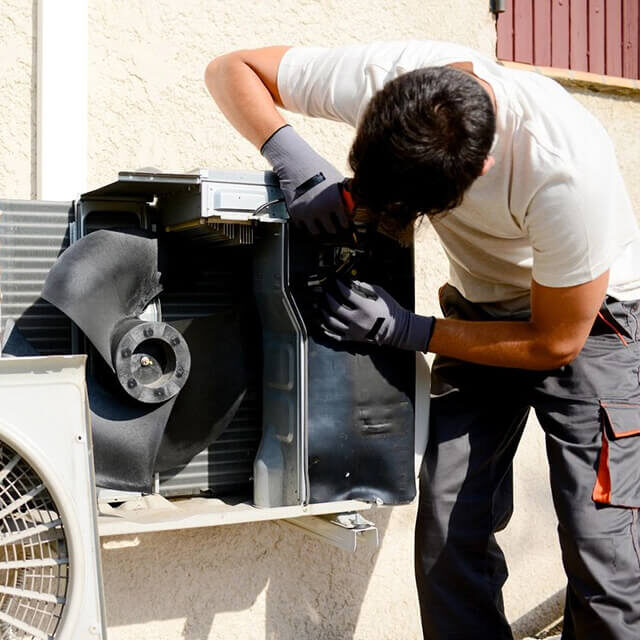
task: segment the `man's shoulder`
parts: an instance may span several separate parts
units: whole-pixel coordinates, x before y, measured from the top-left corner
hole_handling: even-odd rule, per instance
[[[284,64],[309,63],[323,59],[332,60],[347,60],[354,64],[366,65],[375,64],[388,68],[399,65],[407,70],[427,66],[445,65],[452,61],[482,59],[486,62],[491,62],[490,58],[462,44],[446,41],[422,39],[408,39],[406,40],[378,40],[365,43],[350,44],[336,47],[298,46],[290,48],[283,58]]]
[[[379,41],[363,44],[352,44],[334,48],[318,47],[293,47],[283,55],[278,72],[278,89],[285,108],[315,117],[323,117],[340,121],[356,126],[363,114],[370,99],[390,81],[412,70],[432,66],[442,66],[455,62],[470,60],[475,63],[481,59],[479,54],[462,45],[432,40],[399,40],[395,41]]]
[[[514,93],[516,109],[513,119],[512,143],[514,159],[519,158],[542,176],[569,175],[578,182],[600,179],[603,165],[616,166],[615,154],[611,140],[602,123],[580,103],[554,81],[539,76],[519,81]]]

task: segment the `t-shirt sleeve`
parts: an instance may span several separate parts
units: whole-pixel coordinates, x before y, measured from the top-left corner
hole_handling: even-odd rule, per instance
[[[285,53],[280,63],[277,80],[279,92],[285,109],[314,117],[320,117],[344,122],[356,126],[372,96],[389,81],[408,71],[425,66],[438,66],[451,60],[468,58],[467,50],[459,46],[433,41],[407,41],[403,42],[380,42],[352,45],[335,48],[309,47],[293,47]]]
[[[369,100],[393,74],[394,64],[401,55],[403,47],[402,43],[390,43],[385,47],[370,45],[354,45],[331,49],[318,47],[296,47],[287,51],[281,61],[278,72],[278,88],[284,107],[289,110],[314,117],[321,117],[344,122],[356,126],[360,112],[364,110]]]
[[[540,285],[552,287],[568,287],[586,283],[596,279],[612,267],[628,245],[638,237],[637,225],[618,165],[613,144],[604,127],[588,112],[567,99],[565,92],[559,90],[552,114],[530,108],[526,121],[522,120],[516,128],[512,144],[511,164],[510,212],[518,219],[524,214],[522,229],[527,233],[533,254],[532,277]]]
[[[557,170],[552,179],[542,185],[531,201],[525,220],[525,225],[533,251],[532,278],[539,284],[550,287],[569,287],[592,281],[611,267],[621,249],[620,235],[614,232],[614,226],[608,223],[613,205],[599,181],[592,182],[570,170]]]

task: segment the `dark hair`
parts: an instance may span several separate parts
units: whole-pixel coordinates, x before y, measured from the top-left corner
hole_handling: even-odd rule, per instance
[[[352,189],[357,202],[373,212],[389,215],[402,224],[408,224],[419,216],[439,213],[459,206],[465,192],[480,174],[491,147],[495,130],[495,115],[491,100],[483,87],[470,75],[460,70],[446,66],[424,68],[406,73],[391,81],[371,99],[360,124],[348,158],[354,174]]]

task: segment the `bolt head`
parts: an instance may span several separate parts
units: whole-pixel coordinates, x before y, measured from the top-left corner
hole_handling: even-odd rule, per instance
[[[143,330],[143,335],[148,338],[149,337],[153,336],[154,332],[152,328],[148,327]]]
[[[159,388],[155,390],[154,391],[154,395],[159,398],[164,396],[164,389],[160,388]]]
[[[181,378],[184,374],[184,369],[182,366],[178,366],[176,369],[176,377]]]
[[[131,389],[135,388],[137,386],[137,382],[135,379],[131,378],[127,380],[127,387]]]
[[[121,356],[124,358],[129,358],[131,355],[131,350],[128,348],[126,348],[121,351]]]
[[[174,337],[170,340],[170,344],[173,346],[177,346],[179,343],[180,345],[180,340],[178,337]]]

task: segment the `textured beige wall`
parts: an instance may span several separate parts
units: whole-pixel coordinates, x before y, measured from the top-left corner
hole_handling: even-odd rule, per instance
[[[640,95],[630,96],[614,95],[584,90],[571,90],[572,94],[603,123],[615,145],[618,162],[622,171],[631,199],[635,206],[636,215],[640,217],[640,173],[639,169],[640,153],[639,143],[640,121]]]
[[[90,48],[89,177],[92,187],[111,179],[117,170],[151,165],[170,171],[213,165],[240,168],[265,166],[251,145],[234,133],[213,104],[202,82],[205,65],[213,57],[233,49],[279,44],[316,44],[328,46],[375,39],[432,38],[457,40],[491,54],[495,31],[485,2],[454,1],[446,3],[446,19],[442,3],[431,0],[410,0],[387,2],[380,0],[285,0],[278,2],[188,0],[180,3],[167,0],[158,2],[90,0],[89,29]],[[299,126],[315,145],[329,152],[341,166],[345,161],[348,139],[345,128],[337,124],[313,123]]]
[[[374,515],[387,540],[376,554],[364,548],[353,554],[337,550],[279,522],[220,527],[167,534],[149,534],[136,538],[115,538],[103,542],[103,562],[111,640],[151,638],[155,640],[221,638],[250,640],[285,639],[418,639],[417,604],[410,572],[412,550],[410,532],[413,521],[413,508],[403,507],[393,511],[383,510]]]
[[[435,0],[283,0],[279,3],[212,0],[157,1],[89,0],[89,187],[113,180],[118,170],[152,166],[176,172],[204,166],[227,168],[265,167],[258,153],[235,133],[217,111],[202,84],[202,73],[209,59],[230,49],[279,43],[335,45],[375,39],[430,38],[457,41],[491,54],[496,43],[493,22],[487,11],[488,0],[439,2]],[[411,639],[420,637],[412,558],[414,506],[372,512],[381,532],[382,547],[375,554],[364,549],[351,556],[277,523],[262,523],[104,540],[103,560],[110,639],[150,639],[323,638]],[[501,536],[512,569],[505,593],[508,616],[515,622],[563,586],[540,428],[531,420],[516,460],[516,514],[507,532]],[[0,197],[30,197],[34,181],[33,126],[34,101],[32,1],[6,0],[0,6],[0,118]],[[640,212],[640,180],[636,172],[637,146],[629,143],[640,124],[640,101],[578,92],[576,96],[599,116],[612,134],[634,203]],[[417,253],[418,308],[426,312],[436,312],[436,289],[446,279],[446,262],[427,224],[420,232]],[[302,134],[325,156],[344,168],[351,132],[343,125],[291,117]]]
[[[0,197],[6,197],[27,199],[33,196],[35,152],[34,126],[35,106],[34,22],[32,18],[32,2],[28,0],[3,0],[0,9]]]

